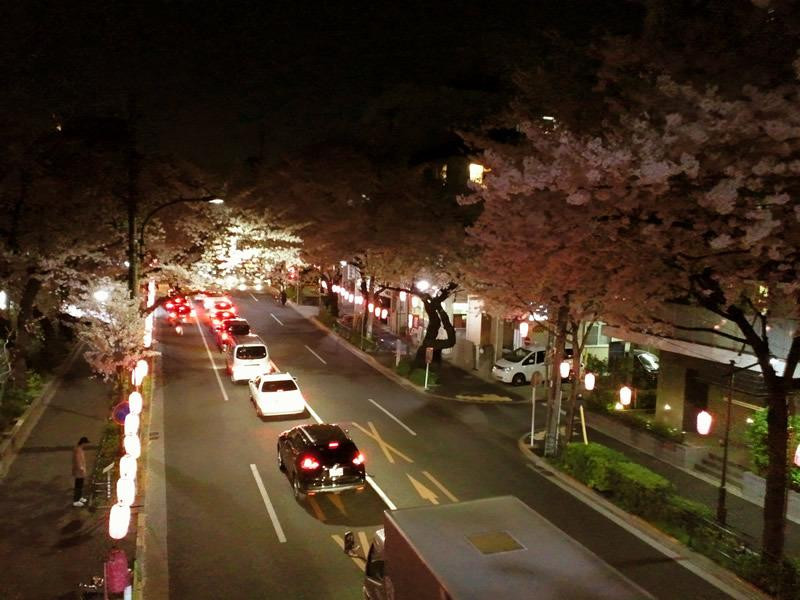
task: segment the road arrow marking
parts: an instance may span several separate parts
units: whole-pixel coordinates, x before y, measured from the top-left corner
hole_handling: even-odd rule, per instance
[[[422,471],[423,475],[425,475],[439,490],[453,502],[458,502],[458,499],[448,490],[435,478],[427,471]]]
[[[413,463],[413,460],[383,440],[372,422],[368,420],[369,431],[357,423],[352,421],[353,425],[359,429],[365,434],[377,442],[389,462],[393,464],[395,463],[394,457],[392,455],[393,452],[405,460],[409,463]]]
[[[421,497],[421,498],[430,502],[435,505],[439,505],[438,497],[433,491],[407,473],[407,476],[411,482],[416,491]]]
[[[334,493],[332,494],[326,494],[326,496],[331,503],[340,511],[342,515],[347,516],[347,513],[343,503],[339,494]]]

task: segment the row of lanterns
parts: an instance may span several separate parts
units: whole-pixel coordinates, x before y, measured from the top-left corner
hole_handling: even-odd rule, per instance
[[[127,534],[129,529],[131,516],[131,508],[136,496],[137,461],[141,454],[141,442],[139,437],[140,417],[143,407],[143,398],[139,390],[149,371],[149,364],[143,359],[138,361],[131,374],[131,382],[136,389],[130,393],[128,399],[129,411],[124,420],[123,431],[123,447],[126,453],[119,459],[119,477],[116,484],[117,503],[112,506],[109,517],[109,536],[116,540],[124,538]]]
[[[331,289],[334,293],[338,293],[345,301],[348,301],[357,305],[362,305],[364,302],[364,297],[350,292],[342,286],[334,284]],[[382,307],[371,302],[367,306],[369,312],[373,314],[378,318],[385,319],[388,317],[388,309]]]

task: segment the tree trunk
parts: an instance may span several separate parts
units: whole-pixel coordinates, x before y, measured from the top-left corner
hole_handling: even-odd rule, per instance
[[[29,276],[24,287],[19,306],[16,326],[14,332],[14,342],[12,364],[12,379],[14,387],[20,388],[25,387],[27,380],[27,365],[30,336],[28,329],[29,322],[32,317],[36,298],[41,288],[41,281],[37,277]]]
[[[551,361],[551,379],[549,387],[547,430],[545,442],[545,456],[556,456],[559,446],[558,439],[560,424],[561,396],[561,384],[560,365],[563,359],[566,338],[567,322],[569,311],[569,306],[565,303],[559,307],[557,314],[555,344]]]
[[[773,381],[767,383],[769,389],[767,419],[767,450],[769,459],[766,476],[766,492],[764,501],[762,543],[764,559],[770,561],[779,561],[783,555],[785,535],[785,520],[788,460],[788,419],[787,396],[783,381],[772,377]]]
[[[573,328],[573,346],[572,369],[572,377],[567,411],[566,428],[566,432],[561,446],[564,447],[572,441],[573,435],[578,392],[581,382],[581,366],[580,362],[581,356],[581,348],[577,342],[579,334],[578,327]]]
[[[456,340],[456,333],[449,316],[442,306],[442,304],[456,288],[455,284],[451,284],[432,297],[426,295],[421,298],[429,320],[423,340],[416,353],[414,361],[414,367],[424,367],[426,348],[430,347],[434,349],[433,362],[441,363],[441,350],[455,346]],[[439,331],[443,326],[447,335],[447,339],[437,339]]]

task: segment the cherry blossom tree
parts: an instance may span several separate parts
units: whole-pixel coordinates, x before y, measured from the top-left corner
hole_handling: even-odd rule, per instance
[[[798,319],[800,229],[796,198],[800,168],[800,88],[794,83],[761,90],[747,85],[735,96],[724,96],[713,87],[701,89],[660,76],[650,96],[647,111],[623,112],[610,115],[600,134],[593,136],[528,121],[519,124],[525,140],[512,149],[489,148],[484,159],[494,169],[486,189],[478,193],[486,212],[472,235],[496,249],[506,243],[500,235],[488,235],[512,222],[505,210],[526,207],[553,228],[551,236],[543,226],[527,248],[517,246],[509,263],[528,268],[554,260],[554,268],[532,269],[523,280],[541,275],[552,279],[549,286],[599,300],[597,310],[604,320],[655,333],[701,330],[745,345],[757,358],[768,394],[769,456],[763,538],[765,557],[783,554],[783,519],[787,478],[787,420],[793,401],[790,396],[800,352],[800,337],[793,336],[786,347],[777,346],[768,324]],[[675,305],[701,308],[737,327],[734,331],[723,327],[686,322],[686,314],[670,308]],[[572,252],[550,255],[548,248],[561,245]],[[509,269],[497,283],[508,285]]]

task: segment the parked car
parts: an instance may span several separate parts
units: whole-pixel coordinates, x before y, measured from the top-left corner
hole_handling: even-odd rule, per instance
[[[493,377],[503,382],[521,385],[530,382],[532,378],[538,377],[544,380],[546,376],[546,347],[522,347],[507,353],[493,365],[492,372]],[[569,359],[572,355],[572,348],[565,348],[565,357]]]
[[[261,417],[281,415],[304,414],[306,410],[305,400],[298,387],[295,379],[290,373],[275,373],[257,376],[249,381],[250,400],[255,404],[257,414]]]
[[[356,445],[338,424],[311,424],[298,426],[280,434],[277,445],[277,458],[279,468],[285,471],[291,483],[296,499],[301,500],[308,494],[314,494],[320,492],[337,492],[345,490],[360,490],[365,487],[366,481],[365,458]]]
[[[244,318],[233,317],[222,321],[219,328],[216,331],[216,341],[218,346],[221,351],[225,351],[226,347],[230,344],[233,337],[248,335],[251,331],[249,324]]]

